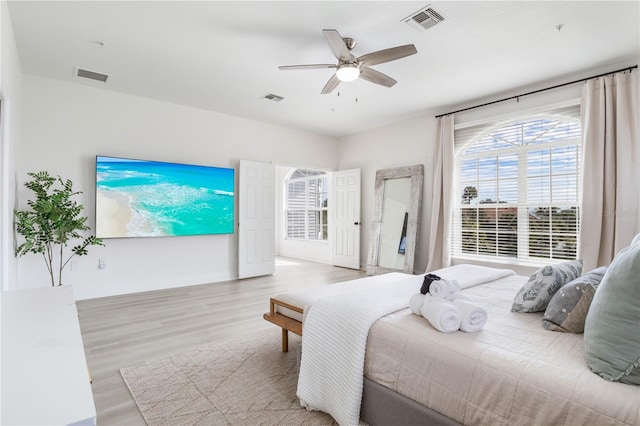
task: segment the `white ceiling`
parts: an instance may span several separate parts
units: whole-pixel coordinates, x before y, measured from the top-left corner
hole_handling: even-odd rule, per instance
[[[621,64],[635,64],[640,56],[640,1],[496,1],[410,1],[318,1],[247,1],[69,1],[9,1],[9,9],[23,72],[234,115],[338,137],[397,121],[428,111],[447,112],[452,108],[515,90],[558,81],[578,74]],[[356,38],[355,56],[403,44],[415,44],[418,54],[374,67],[399,81],[390,89],[361,80],[341,84],[333,94],[321,96],[320,91],[333,73],[332,69],[280,71],[278,65],[325,63],[336,63],[322,35],[322,28],[337,29],[343,37]],[[422,33],[401,21],[428,4],[446,19]],[[106,84],[74,77],[74,68],[78,67],[111,75]],[[267,92],[285,97],[280,103],[261,99]]]

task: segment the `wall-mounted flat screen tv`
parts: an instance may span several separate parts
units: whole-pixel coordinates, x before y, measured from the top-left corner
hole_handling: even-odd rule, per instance
[[[154,161],[150,161],[104,156],[96,156],[96,237],[103,238],[176,236],[184,236],[218,234],[232,234],[234,230],[234,169]]]

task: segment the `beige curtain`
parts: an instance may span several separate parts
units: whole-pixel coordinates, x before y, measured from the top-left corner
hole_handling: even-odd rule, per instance
[[[638,74],[635,70],[590,80],[585,85],[582,93],[583,161],[581,227],[579,255],[584,261],[583,271],[588,271],[598,266],[608,265],[618,251],[626,247],[640,230],[640,147],[638,95]]]
[[[429,258],[426,272],[450,266],[451,262],[450,246],[454,165],[454,119],[452,114],[438,118],[436,142],[436,151],[433,166],[432,208],[429,238]]]

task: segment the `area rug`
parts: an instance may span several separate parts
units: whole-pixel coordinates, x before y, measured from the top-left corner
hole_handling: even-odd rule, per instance
[[[336,425],[331,416],[320,412],[310,412],[300,406],[296,393],[298,372],[297,355],[300,339],[296,336],[290,336],[289,352],[281,353],[280,330],[276,332],[261,332],[192,349],[160,359],[144,362],[121,370],[121,374],[147,424],[155,425]]]

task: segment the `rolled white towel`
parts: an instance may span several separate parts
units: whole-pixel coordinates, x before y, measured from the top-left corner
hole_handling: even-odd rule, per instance
[[[461,322],[461,311],[452,303],[443,299],[437,298],[427,295],[424,299],[421,309],[422,316],[428,320],[431,325],[439,331],[444,332],[453,332],[459,329]]]
[[[452,302],[455,300],[470,300],[468,296],[467,296],[461,292],[458,292],[451,294],[445,298],[447,300]]]
[[[461,290],[457,280],[440,279],[442,280],[433,281],[430,286],[429,293],[433,296],[439,298],[445,298]]]
[[[470,301],[457,298],[451,302],[459,309],[461,316],[460,330],[467,332],[476,332],[482,330],[488,318],[488,314],[486,310],[480,306]]]
[[[409,302],[409,306],[412,313],[416,315],[421,316],[421,308],[424,301],[425,295],[421,294],[422,293],[419,293],[412,295]]]

